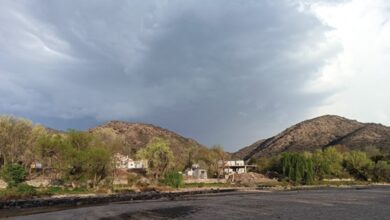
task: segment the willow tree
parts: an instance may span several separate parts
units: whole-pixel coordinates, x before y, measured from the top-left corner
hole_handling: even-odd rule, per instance
[[[313,162],[310,157],[301,153],[291,153],[287,152],[282,154],[282,158],[281,159],[283,175],[287,177],[290,181],[297,182],[301,182],[305,184],[311,184],[314,180],[314,175]]]

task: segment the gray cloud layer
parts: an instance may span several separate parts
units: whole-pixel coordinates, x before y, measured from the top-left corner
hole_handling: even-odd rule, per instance
[[[303,91],[309,80],[315,79],[326,60],[339,52],[339,47],[328,42],[324,35],[329,29],[321,24],[312,13],[299,10],[298,5],[290,1],[193,1],[1,1],[0,14],[0,112],[23,115],[57,128],[77,127],[84,128],[105,120],[118,119],[154,123],[194,138],[205,144],[221,143],[232,150],[268,135],[304,117],[310,108],[318,106],[329,94]]]

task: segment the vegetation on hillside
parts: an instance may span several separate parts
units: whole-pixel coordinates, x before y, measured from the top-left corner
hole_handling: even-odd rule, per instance
[[[274,136],[267,139],[258,141],[255,143],[234,153],[233,156],[237,158],[241,158],[246,160],[269,156],[275,156],[287,151],[294,151],[301,152],[306,151],[313,152],[318,149],[323,149],[332,146],[340,145],[350,150],[355,150],[366,151],[367,146],[376,146],[383,153],[390,154],[390,127],[379,124],[367,123],[363,123],[338,116],[329,115],[319,117],[304,121],[288,128],[282,132]]]
[[[142,159],[147,161],[148,167],[146,177],[156,183],[165,183],[161,180],[171,179],[176,175],[172,175],[173,170],[182,170],[198,163],[209,171],[209,177],[216,177],[222,175],[218,171],[218,160],[227,160],[228,156],[221,146],[215,146],[210,149],[189,144],[183,147],[183,152],[171,147],[176,139],[153,138],[142,147],[135,151],[127,149],[129,141],[127,136],[108,127],[103,127],[88,132],[72,130],[61,132],[49,130],[39,125],[34,125],[31,121],[10,116],[0,116],[0,156],[1,178],[8,183],[8,187],[16,187],[24,181],[39,177],[50,179],[54,183],[74,188],[80,187],[87,188],[112,187],[116,173],[113,160],[115,153],[121,153],[127,155],[134,159]],[[41,167],[38,172],[34,168],[38,163]],[[174,135],[162,129],[163,134]],[[184,143],[193,143],[190,141],[178,139]],[[167,185],[178,185],[170,183]]]
[[[188,165],[188,160],[194,160],[197,152],[206,152],[210,150],[193,140],[192,139],[183,137],[171,131],[154,125],[141,123],[132,123],[120,121],[111,121],[90,130],[88,131],[94,135],[103,130],[110,131],[122,138],[118,152],[135,158],[138,151],[146,146],[155,139],[161,139],[169,142],[169,148],[176,157],[172,164],[176,169],[181,170],[185,169]]]

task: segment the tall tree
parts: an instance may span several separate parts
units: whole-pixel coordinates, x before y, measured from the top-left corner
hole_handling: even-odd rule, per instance
[[[64,177],[69,167],[69,161],[71,156],[71,152],[73,151],[72,147],[66,138],[64,134],[50,134],[40,138],[37,143],[35,148],[34,153],[36,160],[42,163],[43,173],[46,173],[46,170],[50,170],[50,175],[51,173],[52,178],[59,179]]]
[[[156,179],[158,179],[164,175],[166,171],[170,168],[173,163],[174,159],[173,153],[169,147],[169,142],[160,138],[156,138],[150,141],[146,147],[138,151],[137,157],[148,161],[148,172]]]
[[[212,146],[211,150],[213,161],[213,168],[216,169],[217,173],[217,178],[223,176],[224,172],[224,167],[226,162],[229,158],[229,155],[226,153],[221,145],[216,145]]]
[[[4,164],[11,163],[21,163],[26,166],[32,161],[33,148],[40,136],[45,135],[45,131],[43,127],[39,126],[33,125],[31,121],[10,116],[0,116],[0,157]]]
[[[282,163],[283,175],[289,178],[290,181],[297,182],[302,182],[306,184],[311,184],[314,180],[314,175],[313,164],[312,160],[309,156],[302,153],[295,153],[287,152],[282,154],[281,163]]]

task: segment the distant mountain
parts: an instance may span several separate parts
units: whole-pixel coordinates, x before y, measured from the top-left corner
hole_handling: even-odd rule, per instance
[[[334,145],[342,145],[353,150],[362,150],[368,146],[375,146],[385,151],[390,151],[390,128],[379,124],[367,123],[363,123],[338,116],[332,115],[323,116],[301,122],[287,129],[276,136],[263,140],[261,140],[234,153],[232,157],[241,158],[246,160],[263,156],[269,156],[278,154],[285,151],[312,151]]]
[[[149,124],[137,123],[132,123],[120,121],[111,121],[109,122],[89,130],[92,133],[100,129],[107,128],[112,129],[114,132],[123,136],[125,140],[125,144],[128,149],[128,153],[132,154],[144,147],[154,138],[162,138],[169,141],[171,150],[172,150],[176,159],[177,165],[183,166],[187,163],[188,159],[189,152],[191,148],[207,148],[194,140],[189,138],[186,138],[166,129],[153,125]]]

